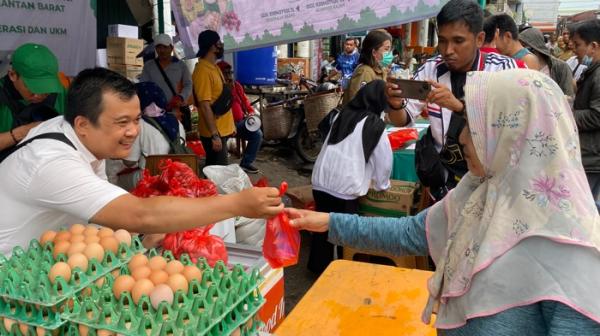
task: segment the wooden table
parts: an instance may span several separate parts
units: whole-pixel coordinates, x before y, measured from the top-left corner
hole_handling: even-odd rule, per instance
[[[330,265],[275,332],[275,335],[384,335],[422,336],[436,335],[436,329],[421,322],[421,314],[428,297],[426,281],[433,273],[425,271],[341,260],[335,260]]]

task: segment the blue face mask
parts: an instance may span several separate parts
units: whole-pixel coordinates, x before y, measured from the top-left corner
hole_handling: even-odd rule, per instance
[[[379,65],[383,68],[389,67],[393,60],[393,55],[392,51],[388,51],[384,53],[382,58],[379,62]]]
[[[589,66],[592,64],[592,57],[586,55],[583,59],[581,63],[582,65]]]

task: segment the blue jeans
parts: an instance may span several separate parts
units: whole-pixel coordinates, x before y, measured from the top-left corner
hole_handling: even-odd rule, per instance
[[[242,166],[247,166],[251,164],[255,161],[257,153],[260,147],[262,140],[262,133],[260,129],[254,132],[248,131],[244,125],[244,120],[241,120],[236,123],[237,136],[244,140],[248,141],[246,149],[243,153],[242,158],[240,164]]]

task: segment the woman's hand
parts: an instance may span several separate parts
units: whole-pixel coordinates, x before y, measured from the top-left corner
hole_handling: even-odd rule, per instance
[[[285,208],[284,212],[285,211],[290,219],[291,226],[297,229],[301,229],[309,231],[318,232],[324,232],[328,231],[330,214],[308,210],[303,210],[292,208]]]

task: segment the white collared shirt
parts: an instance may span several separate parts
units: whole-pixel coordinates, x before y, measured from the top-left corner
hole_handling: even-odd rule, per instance
[[[48,230],[55,230],[76,223],[87,223],[94,215],[111,201],[128,192],[106,181],[105,160],[99,160],[82,144],[69,123],[60,116],[43,123],[30,131],[24,141],[36,135],[52,132],[62,132],[73,144],[77,150],[60,141],[49,139],[36,140],[12,154],[0,164],[0,248],[0,253],[9,255],[15,245],[26,249],[31,239],[39,239],[42,233]]]

